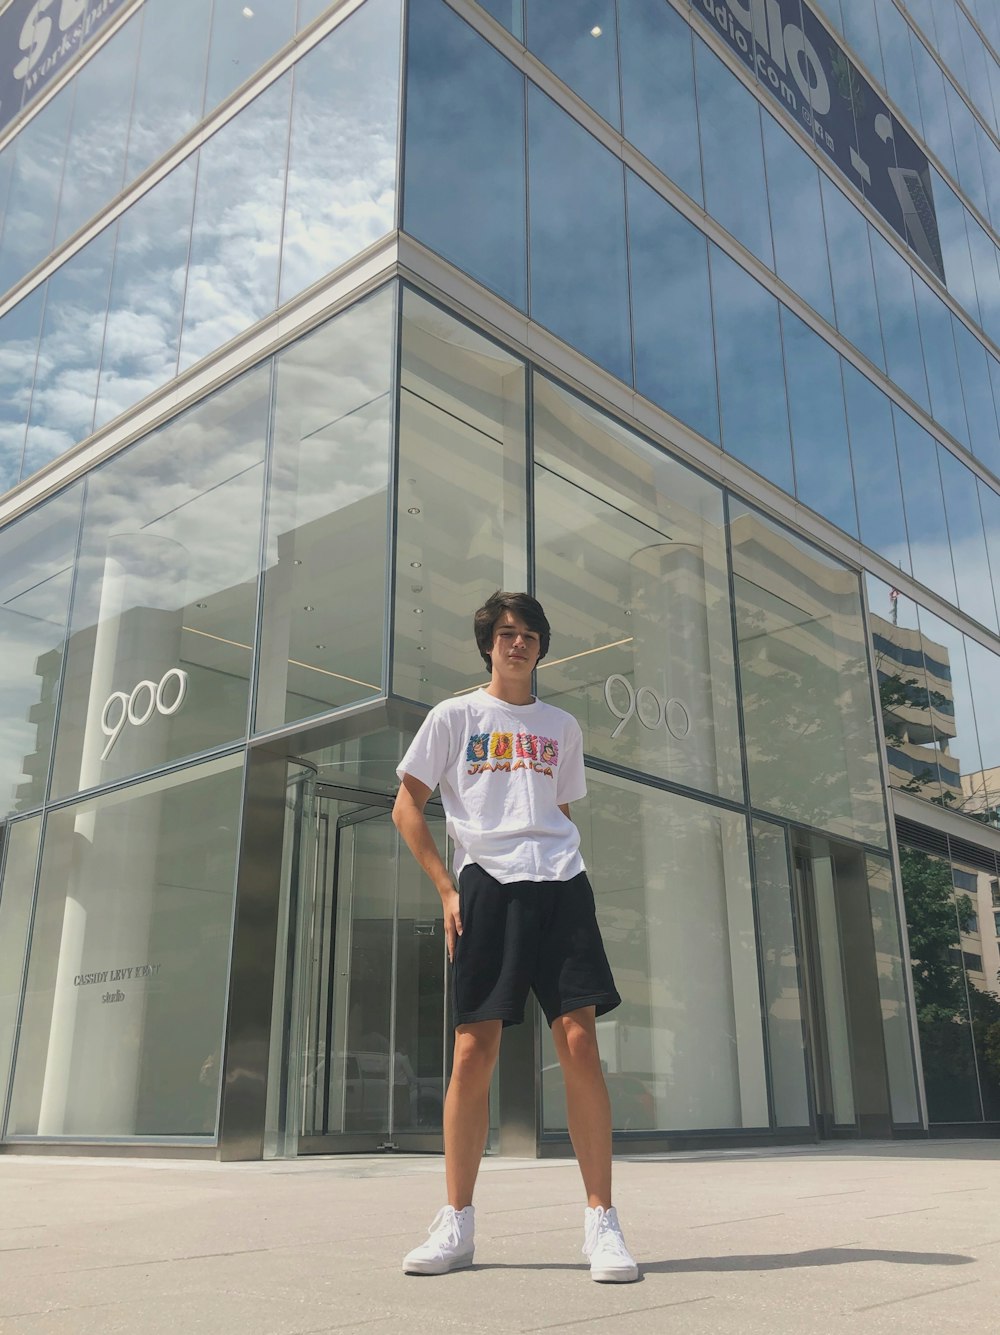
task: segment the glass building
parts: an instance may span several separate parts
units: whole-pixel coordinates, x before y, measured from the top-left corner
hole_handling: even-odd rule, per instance
[[[496,587],[533,589],[554,625],[537,693],[575,714],[584,732],[590,795],[574,808],[623,1005],[599,1024],[619,1149],[1000,1132],[1000,76],[1000,12],[990,0],[59,0],[8,0],[0,20],[0,1149],[24,1153],[53,1145],[239,1159],[349,1150],[439,1149],[449,1049],[446,960],[437,898],[390,823],[395,765],[429,706],[482,681],[470,614]],[[568,1154],[564,1097],[551,1040],[537,1017],[507,1035],[493,1092],[490,1145],[499,1154]]]

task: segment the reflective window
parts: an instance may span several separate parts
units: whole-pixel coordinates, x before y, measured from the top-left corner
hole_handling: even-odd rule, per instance
[[[913,574],[918,580],[954,603],[956,595],[937,453],[937,442],[907,414],[894,404],[893,415]]]
[[[706,237],[636,176],[627,172],[629,247],[636,390],[713,441],[719,442],[719,422]]]
[[[977,484],[992,577],[994,594],[999,610],[1000,608],[1000,494],[979,478]]]
[[[21,476],[25,478],[89,435],[93,429],[95,404],[109,294],[116,227],[112,224],[58,269],[47,281],[46,302]]]
[[[0,491],[5,491],[19,481],[37,355],[45,295],[45,284],[41,284],[0,319]]]
[[[443,3],[422,4],[410,17],[405,180],[404,229],[522,310],[526,309],[526,220],[523,76]]]
[[[943,447],[939,445],[939,457],[959,606],[983,624],[996,631],[998,624],[975,476],[962,462]]]
[[[885,86],[892,99],[903,112],[919,136],[923,134],[920,106],[910,48],[909,26],[895,5],[894,0],[876,0],[877,17],[885,74]]]
[[[784,828],[756,819],[753,828],[757,912],[775,1122],[778,1127],[802,1127],[811,1124],[806,1078],[805,999],[799,965],[799,951],[793,918],[791,882]]]
[[[859,586],[856,573],[764,517],[729,500],[741,690],[751,799],[755,807],[781,813],[784,817],[884,848],[888,844]]]
[[[696,115],[691,113],[695,103],[692,40],[690,28],[672,8],[658,0],[632,0],[619,4],[619,39],[624,129],[625,138],[692,198],[702,201],[701,167]]]
[[[526,0],[526,40],[528,48],[605,119],[617,128],[622,127],[619,96],[615,0]]]
[[[398,0],[369,0],[295,65],[281,267],[280,304],[334,269],[391,230],[395,224],[400,20]]]
[[[525,486],[525,367],[519,360],[408,290],[404,292],[399,420],[399,451],[394,594],[393,690],[402,696],[431,703],[480,684],[486,674],[473,637],[472,614],[496,588],[519,589],[527,585]]]
[[[713,300],[723,444],[725,450],[790,493],[794,490],[777,301],[715,245],[710,246]]]
[[[823,173],[821,184],[835,304],[837,328],[871,361],[881,369],[885,366],[868,237],[869,227],[863,216],[837,187]]]
[[[705,206],[709,213],[764,263],[773,268],[774,262],[761,130],[761,110],[758,101],[700,39],[695,39],[695,60],[698,95],[698,113],[705,193]]]
[[[13,1136],[212,1136],[216,1129],[242,779],[242,757],[236,755],[53,812],[47,818],[8,1128]],[[128,895],[120,892],[122,869],[127,867]]]
[[[945,90],[957,163],[958,181],[967,196],[983,215],[987,216],[989,208],[980,156],[976,121],[965,102],[950,82],[945,79]]]
[[[90,474],[57,738],[53,789],[62,796],[245,737],[252,640],[256,613],[265,428],[268,414],[270,368],[266,365],[231,384]]]
[[[884,86],[885,79],[874,0],[852,0],[843,7],[843,34],[847,41],[861,57],[870,74]]]
[[[60,244],[113,198],[122,189],[126,151],[126,127],[130,116],[136,68],[141,20],[137,15],[80,69],[73,80],[75,93],[55,239]]]
[[[911,51],[920,101],[924,138],[934,153],[941,161],[953,179],[957,179],[957,168],[944,87],[944,78],[941,69],[919,39],[911,32]]]
[[[776,273],[831,324],[835,323],[830,273],[825,244],[819,169],[771,115],[764,113],[762,119],[769,188],[772,199],[781,202],[771,210]],[[803,238],[811,238],[811,244],[803,244]]]
[[[918,770],[915,790],[918,795],[941,805],[961,811],[969,802],[963,788],[963,776],[975,774],[983,769],[977,724],[966,654],[966,637],[947,622],[918,606],[917,613],[932,711],[932,720],[938,754],[936,768],[929,773]]]
[[[965,642],[970,682],[975,710],[980,753],[983,769],[983,784],[975,787],[985,787],[990,798],[989,804],[996,820],[996,808],[1000,801],[997,769],[1000,764],[1000,719],[996,706],[997,681],[1000,670],[1000,658],[980,643],[967,636]],[[970,776],[966,776],[966,786],[971,788]]]
[[[14,158],[0,244],[0,292],[5,291],[37,265],[50,251],[53,240],[72,101],[73,87],[68,84],[24,126],[15,140]]]
[[[523,38],[523,0],[477,0],[481,7],[494,17],[516,37]]]
[[[973,453],[995,472],[1000,472],[1000,439],[986,348],[963,322],[953,315],[952,320],[966,415]]]
[[[983,169],[987,207],[986,215],[996,229],[1000,220],[1000,174],[997,170],[997,147],[981,124],[977,122],[975,127]],[[1000,73],[997,80],[1000,82]]]
[[[845,359],[842,364],[861,541],[882,555],[895,566],[908,571],[910,560],[890,402],[887,396]]]
[[[650,789],[616,776],[588,772],[589,797],[572,808],[582,836],[582,850],[597,892],[598,919],[623,1004],[599,1024],[599,1042],[607,1067],[614,1125],[624,1130],[663,1130],[768,1126],[768,1115],[757,957],[745,818],[681,796]],[[565,1100],[551,1039],[543,1025],[542,1122],[546,1130],[565,1126]]]
[[[627,265],[625,238],[624,177],[623,164],[539,90],[529,84],[530,316],[626,383],[632,383]]]
[[[697,789],[740,800],[742,785],[721,490],[574,397],[536,375],[534,399],[536,568],[538,594],[554,627],[553,648],[537,670],[541,696],[574,714],[583,727],[585,752]]]
[[[37,854],[41,823],[40,816],[9,825],[4,861],[4,848],[0,842],[0,869],[3,873],[0,889],[0,1090],[7,1091],[19,1014],[28,932],[33,901]]]
[[[203,0],[147,0],[142,9],[142,31],[136,89],[128,140],[127,177],[134,179],[193,128],[201,118],[204,96],[208,48],[210,11]]]
[[[886,356],[886,367],[889,377],[927,411],[930,405],[913,289],[912,271],[906,261],[880,234],[871,228],[870,234],[877,300]]]
[[[798,498],[853,536],[859,535],[839,357],[835,350],[786,308],[781,307],[781,320],[789,410],[795,466],[795,485]]]
[[[949,291],[961,305],[976,318],[979,312],[978,301],[966,226],[966,210],[956,195],[938,173],[931,168],[934,201],[944,266],[946,284]]]
[[[78,538],[82,489],[78,485],[58,495],[0,531],[0,711],[5,723],[0,738],[0,816],[40,806],[46,792],[54,718],[62,661],[72,575]]]
[[[216,106],[255,72],[292,37],[295,17],[295,4],[263,5],[244,5],[238,0],[214,0],[209,50],[207,85],[205,103],[206,109]]]
[[[869,853],[866,858],[869,901],[871,913],[886,1065],[889,1087],[892,1120],[897,1125],[918,1123],[921,1117],[915,1081],[914,1058],[905,977],[905,961],[903,956],[897,902],[893,884],[892,866],[889,860]]]
[[[960,442],[968,447],[969,439],[953,332],[953,324],[951,312],[922,279],[914,273],[913,280],[925,365],[928,379],[932,413],[935,419]]]
[[[177,167],[122,215],[119,220],[96,406],[95,429],[109,421],[173,378],[176,374],[182,310],[188,262],[197,158],[195,154]]]
[[[991,239],[970,214],[966,213],[967,230],[973,265],[981,327],[995,340],[1000,332],[1000,273],[998,269],[998,252]],[[971,313],[975,316],[975,309],[970,307]],[[996,177],[1000,184],[1000,171]]]
[[[277,359],[275,413],[264,581],[264,603],[256,728],[272,728],[382,692],[388,514],[387,499],[391,429],[390,370],[395,323],[392,287],[359,304],[284,351]]]
[[[277,304],[278,269],[285,182],[291,78],[285,74],[200,148],[179,362],[180,372],[272,312]]]

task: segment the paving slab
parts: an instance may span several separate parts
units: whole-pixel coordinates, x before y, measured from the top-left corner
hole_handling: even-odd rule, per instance
[[[472,1269],[441,1277],[403,1276],[400,1259],[422,1236],[443,1199],[443,1163],[434,1156],[352,1156],[226,1165],[196,1161],[0,1156],[0,1332],[4,1335],[179,1335],[307,1335],[356,1330],[373,1335],[411,1335],[428,1329],[494,1335],[586,1334],[610,1323],[617,1335],[856,1335],[860,1332],[1000,1333],[1000,1141],[844,1142],[813,1147],[628,1156],[615,1160],[615,1192],[627,1237],[643,1268],[637,1285],[594,1285],[582,1256],[582,1192],[573,1161],[485,1159],[477,1193],[477,1263]]]

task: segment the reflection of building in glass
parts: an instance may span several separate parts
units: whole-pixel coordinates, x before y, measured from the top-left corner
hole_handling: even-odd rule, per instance
[[[535,589],[556,632],[536,689],[578,718],[591,775],[588,800],[574,804],[624,1005],[600,1030],[618,1133],[662,1146],[696,1136],[878,1135],[993,1117],[991,1004],[1000,898],[1000,758],[991,739],[1000,655],[1000,492],[990,471],[1000,453],[988,368],[1000,327],[970,294],[996,281],[994,250],[960,181],[939,179],[952,107],[928,80],[915,116],[887,89],[850,107],[850,135],[744,77],[740,53],[750,27],[662,1],[613,5],[581,28],[577,5],[397,0],[245,6],[90,0],[48,7],[44,42],[34,0],[0,0],[0,44],[29,54],[3,90],[0,168],[0,1069],[1,1140],[157,1140],[233,1158],[397,1146],[439,1151],[446,1060],[445,971],[435,894],[400,847],[389,816],[398,755],[431,706],[482,681],[469,615],[496,587]],[[568,1146],[552,1051],[545,1037],[505,1055],[491,1145],[514,1154]],[[878,53],[854,53],[828,7],[795,2],[823,74],[862,89]],[[879,591],[865,620],[862,577],[909,601],[902,627]],[[926,41],[897,5],[893,51]],[[850,138],[864,158],[866,188],[838,153]],[[90,16],[78,35],[60,28],[70,8]],[[973,275],[937,263],[967,253]],[[920,1102],[918,1055],[934,1099]]]

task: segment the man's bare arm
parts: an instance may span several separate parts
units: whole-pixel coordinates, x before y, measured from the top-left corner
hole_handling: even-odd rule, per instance
[[[442,901],[449,959],[453,958],[456,938],[463,933],[459,909],[459,897],[452,878],[438,850],[427,823],[424,810],[432,791],[426,784],[408,774],[404,774],[393,806],[392,819],[401,836],[418,863],[435,886]]]

